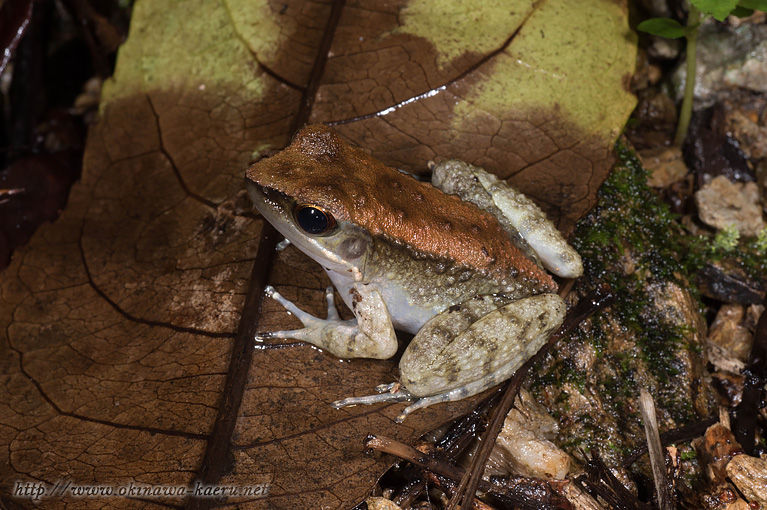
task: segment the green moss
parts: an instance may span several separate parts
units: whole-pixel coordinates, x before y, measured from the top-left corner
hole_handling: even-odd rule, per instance
[[[678,226],[668,208],[646,184],[647,174],[633,153],[620,143],[616,148],[620,162],[600,189],[597,206],[579,225],[576,232],[575,247],[583,257],[587,281],[604,282],[610,285],[616,297],[613,312],[621,327],[626,328],[637,340],[638,354],[660,381],[665,382],[680,371],[675,364],[674,353],[684,344],[685,330],[660,315],[646,289],[654,284],[669,282],[681,283],[686,275],[685,267],[677,260],[680,249]],[[631,352],[625,352],[613,359],[624,381],[611,390],[617,395],[625,395],[635,391],[632,374],[634,365]],[[587,334],[599,339],[594,348],[604,349],[604,335]]]
[[[687,461],[688,460],[696,459],[697,458],[697,454],[695,450],[692,448],[688,448],[690,449],[684,448],[686,449],[681,450],[680,455],[681,460]]]
[[[764,280],[767,273],[767,228],[754,237],[746,238],[739,236],[736,231],[729,229],[724,229],[712,237],[703,235],[697,236],[687,236],[681,240],[685,245],[687,254],[683,261],[687,273],[694,274],[709,263],[725,261],[744,271],[750,278],[758,281]]]
[[[671,211],[647,184],[647,174],[634,154],[620,143],[616,147],[619,163],[599,190],[597,206],[577,225],[574,244],[584,260],[585,277],[578,283],[587,287],[607,282],[616,298],[609,312],[592,318],[589,326],[577,332],[571,342],[589,342],[599,360],[599,370],[594,374],[586,374],[565,357],[558,357],[551,361],[544,375],[535,385],[561,385],[568,382],[583,392],[590,386],[604,396],[612,414],[627,423],[637,414],[629,403],[636,397],[638,385],[649,385],[658,406],[664,408],[679,422],[689,421],[695,414],[687,393],[678,390],[687,367],[676,356],[685,349],[699,352],[700,346],[691,345],[688,339],[693,337],[690,325],[677,323],[661,310],[657,301],[665,285],[676,284],[683,288],[689,288],[690,269],[682,260],[688,241]],[[610,342],[626,342],[618,347]],[[727,246],[727,240],[723,239],[722,246]]]

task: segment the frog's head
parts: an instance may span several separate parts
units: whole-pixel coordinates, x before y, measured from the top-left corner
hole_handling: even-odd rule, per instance
[[[321,205],[307,202],[274,189],[248,181],[247,186],[252,201],[262,216],[299,249],[327,269],[342,274],[354,273],[362,269],[371,243],[371,237],[367,232],[352,223],[336,218],[331,212]]]
[[[415,252],[483,271],[496,271],[501,275],[518,274],[542,288],[557,288],[552,280],[510,242],[496,219],[474,205],[442,192],[428,183],[420,182],[380,162],[362,150],[342,141],[332,128],[321,125],[309,125],[300,130],[285,149],[271,157],[260,160],[247,170],[247,182],[251,197],[263,216],[301,250],[327,268],[340,273],[361,269],[373,239],[381,238],[410,248]]]
[[[274,156],[260,161],[248,169],[246,181],[250,197],[262,216],[268,221],[299,249],[329,270],[346,275],[362,269],[372,241],[367,230],[352,222],[334,183],[337,177],[326,173],[323,169],[332,163],[333,155],[340,150],[340,142],[333,131],[323,126],[304,128],[296,137],[288,148]]]

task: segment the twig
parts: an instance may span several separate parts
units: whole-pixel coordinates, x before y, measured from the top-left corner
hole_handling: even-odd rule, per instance
[[[365,447],[393,455],[400,458],[408,461],[422,468],[440,475],[458,481],[463,475],[464,471],[460,468],[451,464],[434,458],[408,445],[384,436],[368,435],[365,439],[364,443]],[[488,489],[490,485],[485,482]]]
[[[586,463],[586,474],[578,477],[573,481],[581,488],[595,499],[602,498],[610,508],[617,510],[648,510],[652,507],[639,501],[635,495],[628,490],[624,486],[604,463],[599,456],[596,450],[592,449],[589,455],[583,453]]]
[[[470,412],[452,422],[439,439],[434,442],[425,442],[422,446],[415,446],[418,450],[450,463],[454,463],[473,443],[476,438],[485,430],[490,410],[494,408],[501,399],[503,388],[499,387],[492,394],[481,402]],[[414,466],[408,471],[415,477],[402,488],[391,499],[402,508],[408,508],[428,487],[423,470]],[[456,481],[451,488],[451,493],[455,491]],[[408,476],[403,468],[403,475]]]
[[[520,476],[511,477],[496,477],[490,482],[480,480],[479,485],[480,490],[487,492],[490,496],[522,508],[539,510],[552,508],[565,509],[572,507],[562,494],[568,481],[562,480],[546,480]],[[444,480],[431,479],[448,491],[452,491],[456,484],[465,474],[463,469],[450,463],[439,460],[408,445],[386,437],[370,435],[365,439],[365,447],[393,455],[410,462],[426,470],[428,475],[432,474]],[[470,501],[473,508],[490,508],[471,497]]]

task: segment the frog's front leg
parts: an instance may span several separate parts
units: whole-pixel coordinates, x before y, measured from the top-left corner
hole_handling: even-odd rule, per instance
[[[265,292],[298,318],[305,327],[301,329],[271,332],[259,335],[260,339],[277,338],[290,338],[308,342],[341,358],[351,358],[360,357],[382,359],[388,359],[396,353],[397,343],[389,312],[378,290],[374,285],[355,283],[350,288],[352,308],[355,318],[347,321],[340,320],[335,306],[332,288],[327,288],[326,297],[328,308],[328,319],[321,319],[301,310],[293,303],[282,296],[271,286],[266,287]]]
[[[385,394],[345,399],[334,403],[334,407],[416,399],[396,420],[401,421],[414,410],[440,402],[459,400],[481,392],[507,379],[544,344],[550,333],[561,325],[565,314],[565,306],[561,298],[555,294],[542,294],[510,302],[502,296],[478,296],[459,305],[451,307],[428,321],[413,339],[400,360],[401,384],[403,389]],[[378,391],[385,391],[393,386],[381,386]]]

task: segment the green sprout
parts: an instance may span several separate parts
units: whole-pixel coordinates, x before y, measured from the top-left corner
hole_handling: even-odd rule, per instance
[[[696,52],[696,47],[699,27],[703,19],[712,15],[717,21],[723,21],[729,16],[746,17],[751,15],[754,10],[767,11],[767,0],[690,0],[690,8],[686,26],[671,18],[653,18],[643,21],[637,26],[638,30],[666,38],[686,38],[686,72],[684,94],[674,141],[675,146],[680,146],[685,138],[691,117],[695,84]]]
[[[729,226],[719,231],[715,236],[711,250],[725,252],[731,252],[737,248],[740,235],[739,231],[733,226]]]
[[[759,255],[764,255],[767,251],[767,227],[764,227],[758,234],[756,238],[755,245],[755,249]]]

